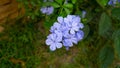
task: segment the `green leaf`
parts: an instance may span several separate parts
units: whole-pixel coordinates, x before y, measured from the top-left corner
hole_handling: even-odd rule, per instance
[[[43,6],[49,6],[52,5],[50,4],[54,2],[46,2],[41,5]]]
[[[111,25],[112,27],[111,22],[111,20],[109,16],[105,13],[102,13],[99,23],[99,35],[104,36],[108,35],[109,30],[111,30]]]
[[[78,10],[75,12],[75,15],[79,15],[82,16],[82,11]]]
[[[54,23],[53,21],[49,21],[49,19],[45,21],[44,22],[44,27],[49,30],[50,28]]]
[[[64,7],[69,8],[73,8],[73,4],[69,3],[65,4],[64,3]]]
[[[71,11],[67,8],[64,8],[65,12],[68,14],[70,14]]]
[[[89,23],[92,19],[93,21],[94,15],[92,12],[87,12],[86,17],[87,20],[86,23]],[[82,14],[81,15],[82,17]]]
[[[88,25],[85,25],[83,30],[85,35],[84,34],[84,38],[86,38],[88,36],[90,29]]]
[[[112,14],[112,18],[113,17],[116,19],[120,20],[120,8],[113,8],[111,14]]]
[[[77,0],[72,0],[72,3],[75,4]]]
[[[57,3],[61,5],[63,1],[64,0],[55,0]]]
[[[36,6],[35,2],[32,1],[30,2],[32,6]]]
[[[113,62],[114,58],[114,52],[113,48],[108,46],[109,45],[105,45],[100,51],[99,55],[100,67],[101,68],[108,68],[109,65]]]
[[[68,15],[66,11],[62,11],[59,15],[59,16],[63,16],[64,17]],[[65,10],[65,9],[64,8],[64,10]],[[69,12],[68,11],[68,13],[69,13]]]
[[[120,29],[119,29],[117,30],[113,33],[114,46],[115,51],[117,54],[120,60]]]
[[[102,7],[106,6],[108,2],[108,0],[97,0],[98,4]]]
[[[60,5],[54,2],[52,2],[51,5],[52,6],[55,8],[59,8],[60,6]]]

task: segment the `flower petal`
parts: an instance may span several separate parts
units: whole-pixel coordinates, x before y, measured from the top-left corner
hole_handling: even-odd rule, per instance
[[[56,47],[59,48],[63,47],[62,46],[62,43],[56,43]]]
[[[52,41],[54,41],[56,37],[56,34],[52,33],[54,34],[50,34],[50,37]]]
[[[70,31],[70,34],[75,34],[75,32],[72,28]]]
[[[79,26],[81,29],[85,27],[84,26],[82,23],[79,23]]]
[[[69,23],[69,19],[68,18],[64,18],[64,22],[67,23]]]
[[[68,47],[72,47],[73,45],[72,41],[69,39],[64,39],[63,44],[66,48],[66,45]]]
[[[63,17],[58,17],[57,19],[59,23],[63,23]]]
[[[73,22],[72,25],[73,27],[74,25],[74,27],[78,25],[78,23],[77,22]]]
[[[56,48],[55,44],[51,44],[53,45],[50,45],[50,49],[51,51],[55,51],[56,49]]]
[[[74,37],[70,40],[75,44],[79,43],[78,42],[77,38]]]
[[[82,18],[85,18],[86,14],[86,11],[84,9],[82,12]]]
[[[50,45],[54,42],[52,40],[48,39],[47,38],[46,43],[48,45]]]
[[[62,41],[62,33],[58,31],[59,32],[56,31],[57,36],[55,40],[59,42]]]
[[[76,38],[78,39],[78,41],[82,40],[84,36],[84,32],[80,30],[80,32],[79,30],[76,34]]]
[[[54,9],[51,5],[50,7],[47,7],[47,13],[45,14],[49,15],[53,13]]]
[[[73,19],[74,22],[79,23],[80,22],[80,18],[81,17],[77,16]]]
[[[47,12],[47,7],[43,7],[39,10],[44,14]]]

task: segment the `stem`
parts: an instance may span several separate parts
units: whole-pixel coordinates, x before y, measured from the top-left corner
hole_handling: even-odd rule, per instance
[[[61,5],[59,6],[61,6],[59,14],[59,16],[62,12],[64,7],[63,7],[65,3],[66,5],[66,0],[63,1],[65,2]]]

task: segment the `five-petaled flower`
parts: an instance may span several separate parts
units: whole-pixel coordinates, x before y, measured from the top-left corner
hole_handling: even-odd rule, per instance
[[[55,48],[61,48],[62,46],[62,42],[61,44],[62,38],[62,34],[58,33],[55,34],[54,32],[53,34],[50,34],[47,38],[49,39],[46,40],[46,44],[49,45],[50,45],[50,50],[54,51],[55,50],[57,49]]]

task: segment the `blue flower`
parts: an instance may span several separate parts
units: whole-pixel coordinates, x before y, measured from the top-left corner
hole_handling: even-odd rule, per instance
[[[58,17],[57,19],[58,23],[62,24],[63,22],[64,24],[64,18],[62,17]]]
[[[50,45],[50,50],[53,51],[57,49],[55,48],[61,48],[62,46],[62,42],[61,44],[62,39],[62,35],[60,33],[58,34],[51,34],[47,37],[46,44],[49,45]]]
[[[120,2],[120,0],[117,1]]]
[[[69,29],[67,25],[64,21],[64,18],[62,17],[58,17],[57,20],[60,25],[61,23],[60,29],[59,29],[63,34],[64,37],[68,35],[69,33]]]
[[[80,28],[81,29],[85,28],[84,27],[83,23],[79,23],[78,25]]]
[[[77,31],[81,28],[79,27],[80,19],[78,16],[71,15],[68,15],[66,19],[65,17],[64,20],[67,25],[69,29],[71,34],[75,34],[75,31]]]
[[[53,26],[51,27],[50,32],[55,33],[55,32],[60,30],[61,26],[61,24],[56,22],[55,22]]]
[[[108,3],[108,5],[112,5],[113,6],[118,2],[119,4],[120,0],[110,0]]]
[[[113,4],[113,0],[110,0],[108,3],[108,5],[114,5],[116,3],[114,2]]]
[[[53,13],[54,9],[52,6],[48,6],[50,7],[43,7],[39,10],[44,14],[49,15]]]
[[[82,13],[82,18],[85,18],[86,14],[86,11],[83,10]]]
[[[43,6],[45,7],[41,7],[40,11],[44,14],[49,15],[53,13],[54,9],[52,6]],[[50,2],[53,2],[53,0],[43,0],[43,2],[48,2],[46,1]]]
[[[73,22],[73,17],[74,19],[75,15],[68,15],[66,16],[68,17],[64,18],[64,22],[69,23]]]
[[[76,35],[77,41],[78,41],[82,40],[84,36],[84,32],[82,30],[78,30],[80,31],[76,32],[75,37]]]
[[[47,8],[46,7],[42,7],[40,10],[43,14],[47,13]]]
[[[47,13],[45,14],[49,15],[53,13],[54,9],[51,5],[49,8],[48,6]]]
[[[64,37],[63,41],[63,45],[66,47],[72,47],[73,45],[74,44],[72,43],[77,44],[77,38],[74,36],[76,35],[70,34],[66,37]]]

